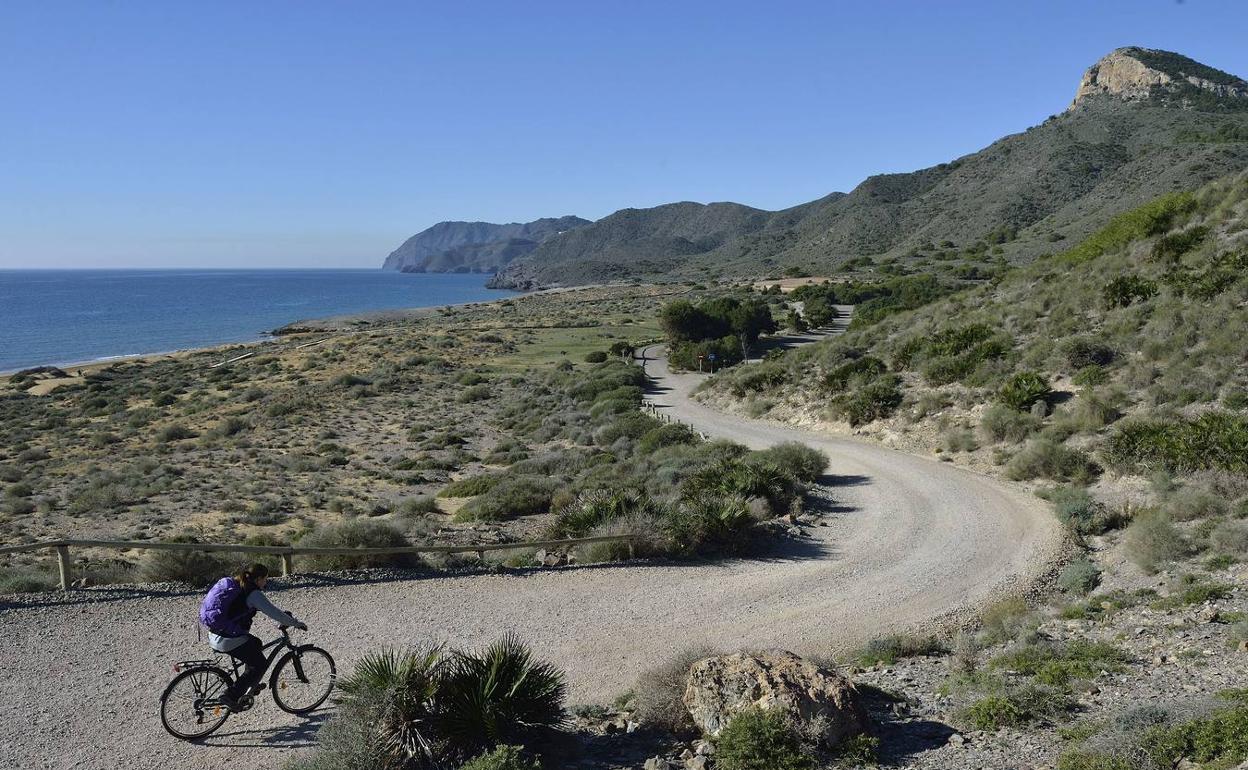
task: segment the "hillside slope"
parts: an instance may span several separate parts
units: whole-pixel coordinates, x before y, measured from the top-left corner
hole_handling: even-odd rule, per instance
[[[438,223],[410,237],[386,258],[383,269],[407,272],[495,272],[512,260],[530,252],[546,239],[588,224],[589,221],[572,215],[558,218],[544,218],[526,223],[495,224],[484,222],[447,221]]]
[[[849,259],[870,255],[878,260],[927,258],[943,250],[995,246],[1002,257],[1019,263],[1056,250],[1087,235],[1113,216],[1168,191],[1186,189],[1248,167],[1248,82],[1173,53],[1126,47],[1113,52],[1087,70],[1071,107],[1040,125],[1002,139],[976,153],[917,172],[870,177],[847,195],[836,194],[774,214],[731,204],[739,220],[714,232],[695,230],[704,240],[667,238],[672,206],[618,212],[584,229],[555,238],[505,268],[494,281],[497,286],[528,287],[634,277],[777,274],[787,267],[818,273],[832,271]],[[701,221],[692,204],[673,204],[681,214]],[[632,228],[616,227],[617,217],[637,225]]]

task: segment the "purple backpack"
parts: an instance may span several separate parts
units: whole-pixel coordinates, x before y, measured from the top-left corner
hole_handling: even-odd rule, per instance
[[[214,584],[202,602],[199,614],[199,621],[212,632],[220,636],[235,637],[244,635],[248,632],[254,612],[247,607],[244,587],[232,577],[223,577]]]

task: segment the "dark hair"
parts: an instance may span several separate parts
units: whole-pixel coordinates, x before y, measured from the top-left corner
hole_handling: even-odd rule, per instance
[[[235,578],[241,585],[252,584],[258,579],[267,577],[269,574],[269,569],[265,564],[257,562],[247,566],[234,575]]]

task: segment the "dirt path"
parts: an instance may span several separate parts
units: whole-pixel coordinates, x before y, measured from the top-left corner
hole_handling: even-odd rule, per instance
[[[960,613],[1034,578],[1060,547],[1060,529],[1038,500],[995,481],[930,460],[847,439],[814,435],[716,413],[687,398],[699,375],[670,375],[663,361],[646,362],[660,386],[650,400],[705,433],[760,447],[781,441],[800,440],[829,453],[837,509],[830,526],[812,528],[810,538],[769,559],[681,565],[642,565],[291,588],[271,592],[274,600],[314,626],[307,637],[334,652],[343,671],[370,647],[436,641],[476,646],[512,629],[569,672],[572,702],[605,701],[629,687],[639,671],[686,647],[702,644],[723,648],[783,646],[801,653],[828,653],[888,632],[908,630]],[[155,707],[174,660],[204,656],[194,630],[198,595],[100,596],[77,592],[60,604],[0,610],[0,767],[29,768],[273,768],[311,742],[326,713],[305,722],[280,712],[269,700],[229,723],[203,746],[179,743],[162,732]]]

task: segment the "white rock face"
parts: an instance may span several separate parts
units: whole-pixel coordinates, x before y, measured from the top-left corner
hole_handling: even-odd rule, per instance
[[[1184,57],[1176,57],[1176,72],[1165,72],[1147,65],[1136,56],[1143,54],[1171,55],[1163,52],[1137,48],[1120,48],[1105,56],[1086,71],[1077,90],[1072,109],[1089,96],[1111,95],[1127,101],[1139,101],[1152,97],[1158,88],[1169,89],[1191,86],[1224,98],[1248,98],[1248,83],[1237,79],[1232,83],[1219,83],[1182,71]],[[1200,66],[1189,60],[1190,64]]]

